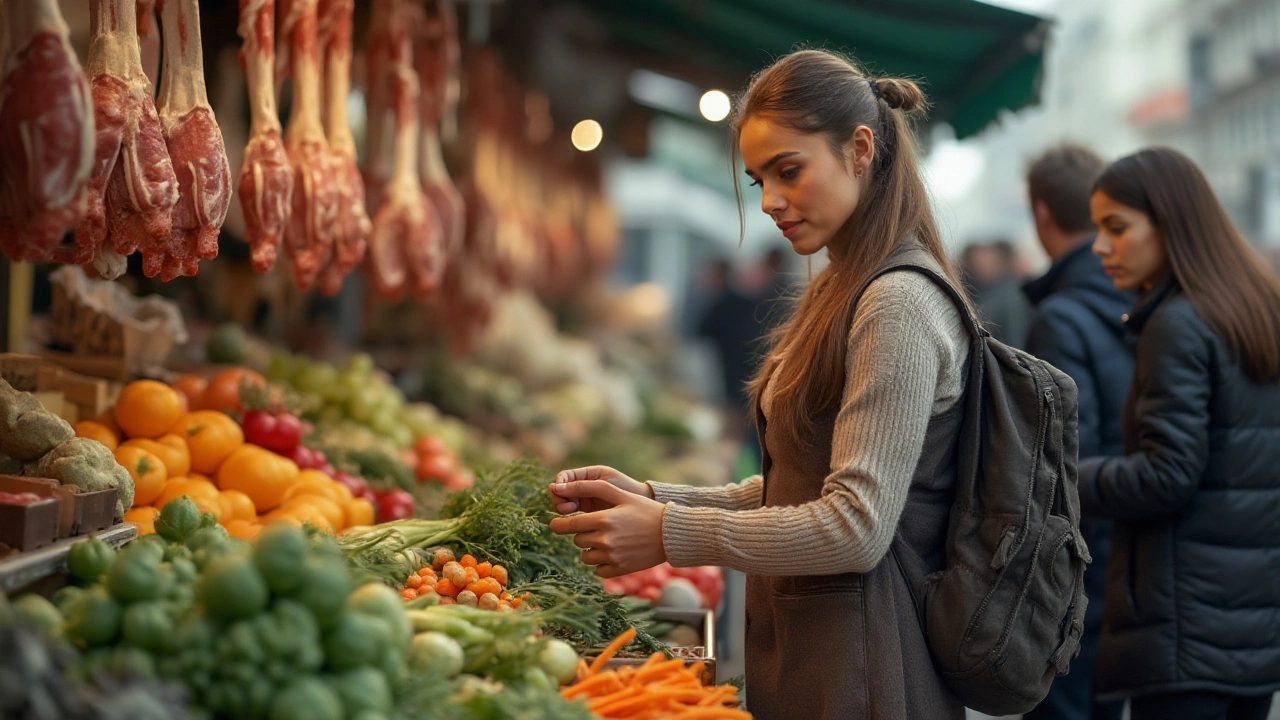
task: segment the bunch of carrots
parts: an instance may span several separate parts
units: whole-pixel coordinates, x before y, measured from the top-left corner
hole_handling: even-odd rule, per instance
[[[577,682],[560,690],[565,699],[583,699],[591,711],[599,717],[632,720],[750,720],[750,713],[737,708],[737,689],[730,685],[714,687],[703,686],[700,678],[706,665],[700,661],[688,665],[681,659],[666,660],[662,653],[653,653],[643,665],[637,667],[627,666],[614,670],[603,670],[605,663],[636,636],[635,629],[629,629],[617,638],[589,665],[580,659]]]
[[[461,559],[456,559],[452,551],[446,548],[439,548],[434,551],[432,564],[426,565],[409,575],[400,593],[401,597],[408,601],[435,595],[441,605],[460,604],[497,611],[507,611],[519,609],[527,597],[513,597],[506,589],[508,578],[507,569],[503,566],[479,561],[470,554],[463,555]]]

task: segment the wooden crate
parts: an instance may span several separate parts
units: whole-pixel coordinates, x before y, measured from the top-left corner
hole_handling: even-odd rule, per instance
[[[63,538],[86,534],[106,529],[113,524],[117,493],[114,488],[87,492],[76,486],[58,484],[55,480],[44,478],[34,478],[0,475],[0,492],[31,492],[46,498],[59,500],[57,537]]]
[[[38,378],[40,369],[43,364],[39,356],[10,353],[0,353],[0,376],[18,391],[33,392],[38,389]]]
[[[54,498],[45,498],[23,505],[0,504],[0,544],[8,548],[23,552],[43,547],[51,544],[58,539],[60,502]]]

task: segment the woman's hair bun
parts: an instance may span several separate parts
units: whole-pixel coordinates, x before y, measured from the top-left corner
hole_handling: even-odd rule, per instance
[[[921,109],[925,106],[925,98],[923,92],[914,81],[902,78],[881,78],[874,80],[880,95],[889,107],[893,109],[898,109],[908,113]]]

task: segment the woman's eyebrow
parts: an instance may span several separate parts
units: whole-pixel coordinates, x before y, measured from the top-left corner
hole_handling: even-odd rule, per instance
[[[800,151],[785,151],[778,153],[764,163],[760,169],[760,172],[768,171],[772,166],[782,159],[800,154]],[[744,171],[749,175],[750,175],[754,172],[749,168]]]

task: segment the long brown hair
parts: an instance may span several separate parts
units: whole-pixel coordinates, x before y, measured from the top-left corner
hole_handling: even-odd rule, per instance
[[[1248,375],[1256,382],[1280,381],[1280,278],[1247,242],[1222,207],[1199,168],[1184,154],[1169,148],[1151,148],[1112,162],[1093,188],[1116,201],[1145,213],[1162,233],[1171,272],[1196,311],[1225,339]]]
[[[748,387],[756,406],[784,354],[788,368],[771,391],[773,410],[786,437],[806,447],[814,445],[814,416],[838,406],[845,382],[846,346],[854,311],[854,293],[871,274],[885,263],[904,238],[915,237],[926,247],[957,289],[962,287],[944,249],[916,163],[914,129],[907,116],[924,112],[926,102],[921,89],[910,79],[868,77],[854,62],[826,50],[802,50],[783,57],[754,77],[737,103],[732,124],[734,180],[741,213],[742,199],[737,170],[737,147],[742,127],[749,118],[768,119],[802,132],[824,134],[832,151],[840,157],[857,127],[865,126],[873,131],[874,149],[870,187],[840,232],[841,253],[808,286],[791,317],[770,334],[768,357]]]

